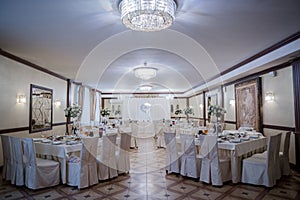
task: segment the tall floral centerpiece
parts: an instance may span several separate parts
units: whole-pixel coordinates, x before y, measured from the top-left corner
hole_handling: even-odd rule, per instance
[[[208,114],[211,118],[211,122],[214,123],[214,131],[217,135],[218,133],[219,131],[220,133],[221,127],[221,122],[222,118],[226,112],[226,110],[222,107],[218,105],[210,105],[208,108]]]
[[[76,104],[71,105],[73,106],[68,106],[68,107],[64,109],[65,113],[65,117],[70,118],[68,119],[73,118],[73,124],[72,129],[75,134],[76,131],[79,127],[78,122],[77,124],[78,118],[78,116],[79,118],[82,112],[82,109]],[[67,132],[68,134],[68,129]]]
[[[186,116],[188,123],[189,121],[189,116],[194,114],[192,107],[188,107],[183,110],[183,111]]]
[[[179,121],[180,119],[180,115],[182,114],[182,110],[181,109],[177,109],[174,114],[177,116],[179,116],[178,119]]]
[[[106,117],[110,115],[111,111],[107,108],[105,108],[101,110],[100,113],[102,117],[102,120],[101,120],[105,125],[107,122]]]

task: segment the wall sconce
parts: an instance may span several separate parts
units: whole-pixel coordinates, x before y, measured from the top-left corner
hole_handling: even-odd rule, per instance
[[[235,105],[235,100],[234,99],[230,99],[229,102],[230,105],[233,106]]]
[[[26,102],[26,96],[24,95],[18,95],[17,98],[17,103],[21,103],[25,104]]]
[[[200,109],[203,109],[203,104],[201,104],[199,105]]]
[[[270,102],[274,101],[274,93],[272,92],[266,92],[265,97],[265,101]]]
[[[54,103],[55,106],[57,107],[61,106],[61,101],[59,100],[55,100]]]

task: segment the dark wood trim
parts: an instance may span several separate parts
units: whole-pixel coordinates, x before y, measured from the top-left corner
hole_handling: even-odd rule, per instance
[[[224,84],[224,86],[228,86],[234,84],[238,84],[245,81],[249,81],[249,80],[257,78],[270,72],[275,71],[291,66],[290,60],[289,62],[286,62],[272,67],[258,72],[244,77],[230,82]]]
[[[14,132],[27,131],[28,130],[29,132],[29,127],[18,127],[18,128],[4,129],[0,130],[0,134],[10,133]]]
[[[67,87],[66,102],[66,107],[69,107],[71,103],[71,92],[72,82],[69,78],[67,81]],[[70,124],[70,117],[66,117],[66,134],[69,134],[69,129],[68,125]]]
[[[276,125],[263,124],[263,128],[269,129],[280,130],[290,132],[295,132],[295,127],[280,126]]]
[[[220,75],[223,75],[228,73],[236,69],[253,61],[263,56],[284,46],[300,38],[300,31],[297,32],[282,40],[278,42],[264,50],[256,54],[241,62],[237,64],[226,70],[222,71]]]
[[[3,134],[16,132],[25,131],[29,131],[29,127],[18,127],[16,128],[4,129],[0,130],[0,134]],[[56,123],[52,124],[53,128],[55,126],[59,126],[64,125],[67,123],[65,122],[58,122],[60,123]],[[47,131],[49,131],[48,129]]]
[[[300,134],[298,134],[300,131],[300,112],[299,114],[300,106],[300,61],[298,60],[292,64],[293,76],[293,83],[294,101],[294,107],[295,113],[294,111],[295,119],[295,133],[296,131],[295,138],[295,145],[296,163],[296,167],[297,171],[300,171]]]
[[[206,108],[207,110],[206,105],[206,91],[204,91],[203,94],[203,114],[204,126],[206,126]]]
[[[224,123],[231,124],[236,124],[236,121],[233,121],[225,120]]]
[[[23,64],[48,74],[60,79],[67,81],[67,78],[63,76],[49,70],[44,67],[41,66],[33,63],[22,58],[12,54],[8,52],[1,49],[0,50],[0,55],[1,55],[7,58],[11,59],[15,61]]]

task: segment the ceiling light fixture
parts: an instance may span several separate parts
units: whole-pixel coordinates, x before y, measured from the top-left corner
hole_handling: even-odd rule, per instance
[[[148,32],[155,31],[159,31],[170,27],[175,19],[175,13],[177,5],[174,0],[122,0],[119,5],[119,8],[121,12],[121,18],[124,25],[129,28],[136,31],[143,31]]]
[[[151,85],[141,85],[139,88],[139,90],[144,91],[149,91],[153,88],[152,87]]]
[[[144,80],[148,80],[155,77],[156,76],[157,68],[149,67],[147,67],[147,63],[145,61],[144,66],[145,67],[139,67],[134,69],[134,72],[136,77],[141,79]]]

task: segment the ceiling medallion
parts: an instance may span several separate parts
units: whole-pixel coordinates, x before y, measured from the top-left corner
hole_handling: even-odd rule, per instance
[[[159,31],[170,27],[175,19],[175,13],[177,6],[174,0],[122,0],[119,5],[119,8],[121,12],[121,16],[122,22],[125,26],[133,30],[138,31],[150,32],[153,31]]]

